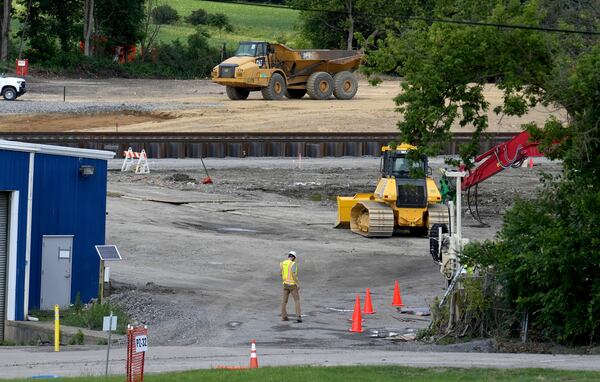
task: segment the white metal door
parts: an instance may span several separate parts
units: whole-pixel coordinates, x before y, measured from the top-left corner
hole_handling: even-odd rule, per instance
[[[4,341],[4,332],[6,316],[7,288],[8,260],[8,238],[9,216],[8,212],[9,208],[9,193],[5,192],[0,192],[0,341]]]
[[[58,305],[64,307],[70,305],[71,285],[71,272],[73,240],[73,236],[43,236],[41,284],[41,293],[40,308],[43,310],[53,309],[54,305]]]

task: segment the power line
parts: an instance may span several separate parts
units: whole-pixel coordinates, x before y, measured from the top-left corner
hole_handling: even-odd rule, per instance
[[[410,16],[383,14],[374,13],[370,14],[360,13],[355,13],[352,15],[357,16],[391,18],[398,20],[417,21],[423,21],[431,23],[441,23],[465,25],[487,27],[491,27],[507,29],[517,29],[556,33],[575,34],[596,36],[600,36],[600,32],[592,30],[574,30],[566,29],[524,25],[495,23],[475,21],[473,20],[459,20],[419,16]],[[263,7],[294,10],[312,12],[322,12],[326,13],[346,15],[348,12],[308,7],[286,6],[280,5],[231,0],[207,0],[214,2],[256,6]]]

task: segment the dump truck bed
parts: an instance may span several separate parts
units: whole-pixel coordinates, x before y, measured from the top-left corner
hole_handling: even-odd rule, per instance
[[[334,74],[343,71],[354,71],[359,67],[363,54],[357,51],[347,50],[294,50],[282,44],[272,44],[274,51],[273,60],[274,65],[282,67],[287,74],[289,79],[293,82],[294,77],[307,76],[315,72],[322,71]]]

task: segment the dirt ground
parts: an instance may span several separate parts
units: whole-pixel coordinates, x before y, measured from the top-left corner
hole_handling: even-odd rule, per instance
[[[364,348],[371,347],[405,350],[492,351],[492,344],[486,341],[445,346],[393,341],[374,337],[374,330],[410,334],[428,325],[429,317],[401,314],[391,304],[394,279],[400,282],[403,300],[408,308],[425,308],[442,293],[445,283],[429,254],[427,239],[401,235],[386,239],[369,239],[333,227],[336,211],[333,196],[373,190],[377,179],[378,158],[307,159],[300,165],[292,159],[207,159],[206,164],[215,183],[210,185],[197,184],[205,175],[198,160],[151,160],[152,173],[146,176],[119,172],[120,161],[112,161],[110,165],[107,228],[107,243],[118,245],[125,260],[111,265],[113,300],[126,305],[134,319],[149,326],[153,343],[162,345],[245,346],[251,338],[274,347]],[[480,188],[480,213],[490,227],[482,227],[465,213],[465,237],[481,240],[493,237],[501,223],[502,212],[517,196],[530,197],[539,186],[540,172],[559,173],[560,165],[540,160],[533,169],[510,169],[486,181]],[[278,264],[291,249],[299,253],[303,323],[280,322],[279,313],[281,289]],[[357,293],[363,300],[366,287],[371,289],[376,315],[365,318],[366,333],[349,333],[353,304]],[[435,157],[431,162],[435,174],[444,161]],[[294,313],[291,301],[287,311]]]
[[[36,111],[37,116],[25,115],[8,115],[6,111],[0,118],[0,130],[5,131],[111,131],[132,132],[140,131],[167,132],[181,131],[186,132],[335,132],[394,132],[400,115],[396,113],[393,98],[400,92],[399,81],[386,81],[378,87],[369,86],[366,81],[360,81],[358,95],[352,101],[341,101],[333,99],[325,101],[315,101],[306,97],[300,100],[264,101],[259,92],[253,92],[247,101],[230,101],[225,94],[223,87],[206,80],[188,81],[162,80],[130,80],[122,79],[100,80],[58,80],[32,79],[28,84],[29,92],[11,106],[16,113],[21,108],[28,108],[34,103],[42,103],[45,108],[50,104],[54,106],[52,113]],[[551,108],[540,107],[522,118],[496,116],[491,110],[502,102],[501,92],[490,84],[485,93],[490,103],[489,122],[489,131],[520,131],[520,125],[529,122],[542,123],[552,113],[563,119],[561,113]],[[64,113],[63,91],[66,86],[66,104],[71,107],[75,104],[124,104],[123,110],[117,113],[90,113],[90,107],[82,108],[81,112]],[[162,105],[159,114],[151,110],[131,114],[131,102],[142,104],[157,103]],[[468,131],[457,126],[456,131]],[[0,110],[7,104],[0,102]]]
[[[278,348],[311,347],[336,348],[389,348],[401,350],[493,351],[490,340],[445,346],[379,339],[390,332],[412,335],[429,324],[429,317],[402,314],[390,306],[394,281],[399,280],[406,307],[424,309],[443,292],[445,283],[429,254],[427,239],[400,235],[387,239],[368,239],[333,227],[336,211],[334,196],[373,191],[378,176],[379,158],[329,158],[304,160],[301,165],[289,158],[206,159],[214,184],[209,186],[197,183],[205,176],[198,160],[151,160],[152,174],[142,176],[119,172],[120,161],[111,161],[107,223],[107,243],[118,245],[125,260],[111,265],[112,300],[125,306],[135,321],[149,325],[153,345],[247,346],[250,339]],[[67,131],[246,132],[395,132],[398,118],[392,98],[399,92],[399,81],[387,81],[375,89],[362,81],[356,98],[351,101],[315,101],[308,99],[264,102],[256,92],[246,101],[229,101],[222,87],[209,81],[106,80],[34,80],[29,83],[29,92],[14,103],[0,102],[0,131]],[[516,197],[529,197],[539,185],[540,171],[559,172],[561,166],[541,160],[534,169],[511,169],[486,181],[479,189],[480,214],[489,226],[482,226],[465,214],[464,236],[479,240],[493,238],[501,224],[502,214]],[[291,249],[299,253],[303,323],[279,321],[280,288],[279,263]],[[356,334],[348,332],[355,297],[358,293],[363,300],[366,287],[371,289],[376,315],[365,318],[365,333]],[[539,109],[520,119],[503,118],[490,114],[490,131],[519,131],[520,124],[532,121],[542,123],[554,110]],[[499,90],[489,86],[486,92],[492,108],[501,102]],[[433,158],[434,175],[443,164],[442,158]],[[64,86],[68,87],[66,103],[62,102]],[[111,112],[89,112],[96,106]]]
[[[108,124],[112,123],[113,131],[118,130],[119,126],[131,125],[155,121],[161,121],[176,118],[169,113],[124,111],[116,113],[99,113],[75,117],[59,113],[50,114],[46,113],[42,114],[14,115],[6,116],[0,118],[0,127],[1,131],[20,132],[63,132],[67,130],[72,123],[76,123],[86,127],[81,130],[87,130],[95,128],[105,128]],[[76,122],[71,122],[74,117]]]

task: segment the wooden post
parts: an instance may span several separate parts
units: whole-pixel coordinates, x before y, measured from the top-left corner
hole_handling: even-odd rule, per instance
[[[100,259],[99,279],[99,290],[98,301],[101,305],[103,301],[104,287],[104,261]]]

